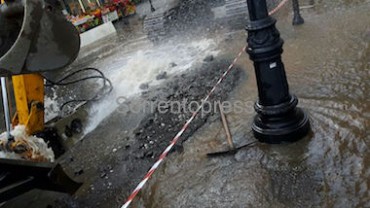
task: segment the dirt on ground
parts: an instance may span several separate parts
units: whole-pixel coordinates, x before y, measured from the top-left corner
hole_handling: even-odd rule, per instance
[[[124,108],[119,108],[109,117],[101,123],[99,127],[88,135],[83,140],[70,150],[70,154],[64,156],[62,164],[70,174],[75,175],[76,180],[83,181],[84,185],[74,197],[66,196],[55,201],[53,207],[117,207],[123,204],[130,193],[140,181],[162,152],[196,109],[195,102],[199,103],[208,93],[216,83],[223,72],[227,69],[231,62],[230,60],[216,60],[212,57],[207,57],[203,65],[189,73],[169,77],[165,83],[159,86],[143,92],[139,99],[126,100]],[[228,95],[238,84],[245,73],[239,68],[234,68],[228,76],[210,98],[211,102],[227,100]],[[219,118],[211,109],[211,113],[199,115],[191,124],[172,151],[181,151],[183,142],[208,120]],[[194,100],[194,106],[186,106],[192,109],[177,109],[172,113],[169,108],[166,112],[157,106],[162,104],[174,101],[190,103]],[[139,106],[140,112],[127,111],[128,107]],[[153,109],[152,113],[144,103],[149,103]]]

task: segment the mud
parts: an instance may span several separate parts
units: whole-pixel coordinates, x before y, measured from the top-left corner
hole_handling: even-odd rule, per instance
[[[301,12],[307,23],[299,27],[291,27],[291,16],[284,15],[279,18],[278,26],[285,41],[283,58],[292,93],[299,97],[300,105],[311,115],[312,133],[297,143],[286,145],[266,145],[260,144],[242,150],[233,156],[228,156],[210,159],[206,157],[206,153],[228,149],[220,121],[209,122],[197,131],[184,145],[184,151],[166,159],[166,163],[160,167],[131,207],[369,207],[368,179],[369,175],[369,152],[366,147],[368,143],[369,109],[368,91],[369,67],[369,18],[368,14],[369,1],[338,1],[334,2],[316,1],[316,6],[312,9]],[[254,113],[249,111],[241,113],[231,113],[227,115],[231,131],[237,146],[256,140],[250,132],[250,128]],[[230,97],[230,101],[253,101],[257,96],[253,75],[251,78],[241,84]],[[253,67],[242,59],[240,61],[249,73],[253,73]],[[230,41],[240,43],[242,38]],[[234,51],[241,47],[233,45]]]
[[[65,197],[55,203],[52,207],[117,207],[123,204],[125,199],[140,181],[150,167],[191,115],[191,112],[170,112],[160,113],[157,107],[151,112],[126,112],[119,108],[93,132],[86,136],[87,139],[76,145],[64,159],[62,163],[66,168],[68,172],[75,175],[76,179],[84,181],[84,185],[74,197]],[[128,105],[136,106],[147,101],[156,105],[160,102],[189,100],[186,102],[199,101],[205,97],[231,62],[230,60],[219,60],[205,63],[191,73],[172,76],[164,84],[144,92],[140,98],[128,101]],[[228,95],[238,84],[245,74],[240,68],[235,68],[211,98],[211,101],[222,101],[227,99]],[[172,152],[182,152],[182,143],[208,120],[217,118],[219,116],[213,113],[197,117],[178,143]],[[109,125],[109,131],[103,131]]]

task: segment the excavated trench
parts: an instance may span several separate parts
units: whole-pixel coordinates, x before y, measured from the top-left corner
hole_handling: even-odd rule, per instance
[[[208,158],[205,154],[228,149],[218,112],[195,119],[189,129],[133,202],[132,207],[344,207],[369,207],[370,196],[368,179],[370,175],[368,144],[370,117],[369,84],[370,18],[368,14],[370,4],[368,0],[344,1],[315,1],[315,7],[301,11],[306,23],[299,27],[291,27],[291,14],[289,6],[278,13],[278,27],[285,42],[283,56],[291,93],[297,95],[301,106],[309,113],[312,126],[312,133],[297,143],[282,145],[269,145],[257,143],[234,154],[220,157]],[[148,111],[147,103],[157,104],[161,101],[181,101],[186,98],[190,101],[201,101],[245,43],[245,35],[243,31],[225,35],[223,29],[206,34],[215,40],[216,47],[201,47],[192,45],[193,49],[180,52],[182,59],[202,58],[192,65],[180,70],[180,60],[161,53],[166,47],[156,46],[158,59],[169,61],[158,67],[166,66],[165,70],[155,70],[150,67],[155,63],[150,51],[141,52],[149,62],[134,63],[140,79],[146,79],[146,71],[152,70],[163,77],[163,71],[168,71],[165,81],[158,83],[148,80],[130,85],[122,85],[124,76],[115,74],[124,69],[117,67],[126,63],[119,53],[105,59],[94,62],[105,70],[114,81],[117,89],[130,89],[136,92],[141,84],[140,96],[130,97],[116,105],[96,104],[101,111],[113,108],[112,113],[93,129],[62,158],[62,164],[75,179],[84,181],[84,185],[73,197],[62,194],[39,192],[32,192],[8,203],[3,207],[20,207],[26,203],[31,207],[114,207],[120,207],[182,126],[191,113],[160,113],[156,110]],[[257,92],[253,68],[247,57],[243,55],[238,62],[238,67],[234,69],[213,96],[212,101],[221,100],[233,103],[242,102],[245,108],[242,112],[230,111],[227,117],[236,146],[255,141],[250,128],[254,113],[253,104],[257,97]],[[220,50],[211,62],[202,60],[216,50]],[[121,95],[121,91],[107,101],[114,104]],[[145,110],[137,112],[127,111],[128,107],[138,107]],[[183,43],[180,48],[186,48]]]
[[[177,110],[173,112],[169,110],[163,114],[157,104],[161,102],[185,102],[201,101],[217,81],[219,77],[228,66],[231,61],[223,60],[215,60],[210,62],[206,62],[192,73],[188,74],[175,75],[163,84],[144,92],[141,97],[124,103],[108,118],[86,137],[89,139],[78,144],[73,148],[72,153],[66,158],[65,165],[75,172],[84,171],[79,180],[88,181],[91,185],[77,194],[77,202],[83,207],[93,205],[97,207],[117,207],[128,195],[129,191],[134,189],[137,181],[139,181],[165,148],[191,115],[191,111],[195,111],[195,106]],[[230,92],[234,89],[245,75],[241,69],[236,68],[229,76],[211,98],[212,102],[225,100]],[[215,119],[213,114],[207,114],[196,118],[172,152],[181,152],[183,142],[209,120]],[[67,199],[58,206],[67,207],[74,203]],[[143,102],[154,106],[152,113]],[[134,112],[126,110],[136,108],[138,110]],[[141,119],[130,119],[133,117],[140,117]],[[71,162],[70,157],[76,158]],[[105,130],[109,126],[109,133]],[[135,127],[128,130],[128,126]],[[135,121],[137,126],[132,126]],[[95,197],[99,194],[103,197]],[[83,165],[80,161],[84,161]]]

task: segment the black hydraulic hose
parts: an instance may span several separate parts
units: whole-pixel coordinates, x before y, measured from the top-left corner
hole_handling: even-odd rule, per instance
[[[70,100],[66,102],[61,105],[60,109],[63,110],[64,107],[71,103],[80,102],[86,102],[97,101],[101,99],[104,95],[108,94],[113,90],[113,86],[111,81],[107,78],[105,77],[104,73],[97,69],[96,68],[88,67],[89,68],[84,68],[73,72],[69,74],[61,79],[57,81],[53,81],[43,76],[47,83],[47,84],[44,85],[48,87],[55,86],[64,86],[76,84],[76,83],[84,81],[91,79],[103,79],[103,85],[101,89],[96,94],[96,95],[91,98],[87,99],[76,99]],[[100,75],[94,76],[90,76],[70,81],[65,81],[68,79],[84,71],[94,71],[98,73]],[[108,91],[105,90],[107,86],[109,87]]]

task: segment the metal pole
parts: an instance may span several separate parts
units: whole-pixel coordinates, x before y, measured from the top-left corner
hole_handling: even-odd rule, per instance
[[[1,82],[2,94],[3,104],[4,112],[6,127],[7,134],[7,138],[11,138],[12,137],[10,133],[11,129],[11,124],[10,117],[9,106],[7,92],[6,83],[6,79],[5,77],[1,77]]]
[[[280,38],[280,32],[275,28],[276,20],[268,15],[267,9],[266,0],[247,0],[250,21],[247,25],[248,36],[247,40],[248,46],[246,51],[254,63],[258,90],[259,99],[255,104],[255,109],[257,113],[252,128],[255,136],[260,142],[272,143],[293,142],[303,137],[309,132],[310,128],[309,120],[306,114],[301,109],[296,107],[298,101],[297,97],[293,96],[289,93],[289,88],[286,76],[284,65],[281,59],[281,55],[283,52],[283,45],[284,41]]]
[[[78,0],[79,3],[84,14],[85,12],[86,14],[86,10],[81,0]]]
[[[293,20],[292,24],[295,25],[300,25],[304,23],[304,19],[302,17],[300,13],[300,9],[298,0],[292,0],[293,10]]]
[[[152,3],[152,0],[149,0],[150,5],[151,9],[151,12],[155,12],[156,11]]]

